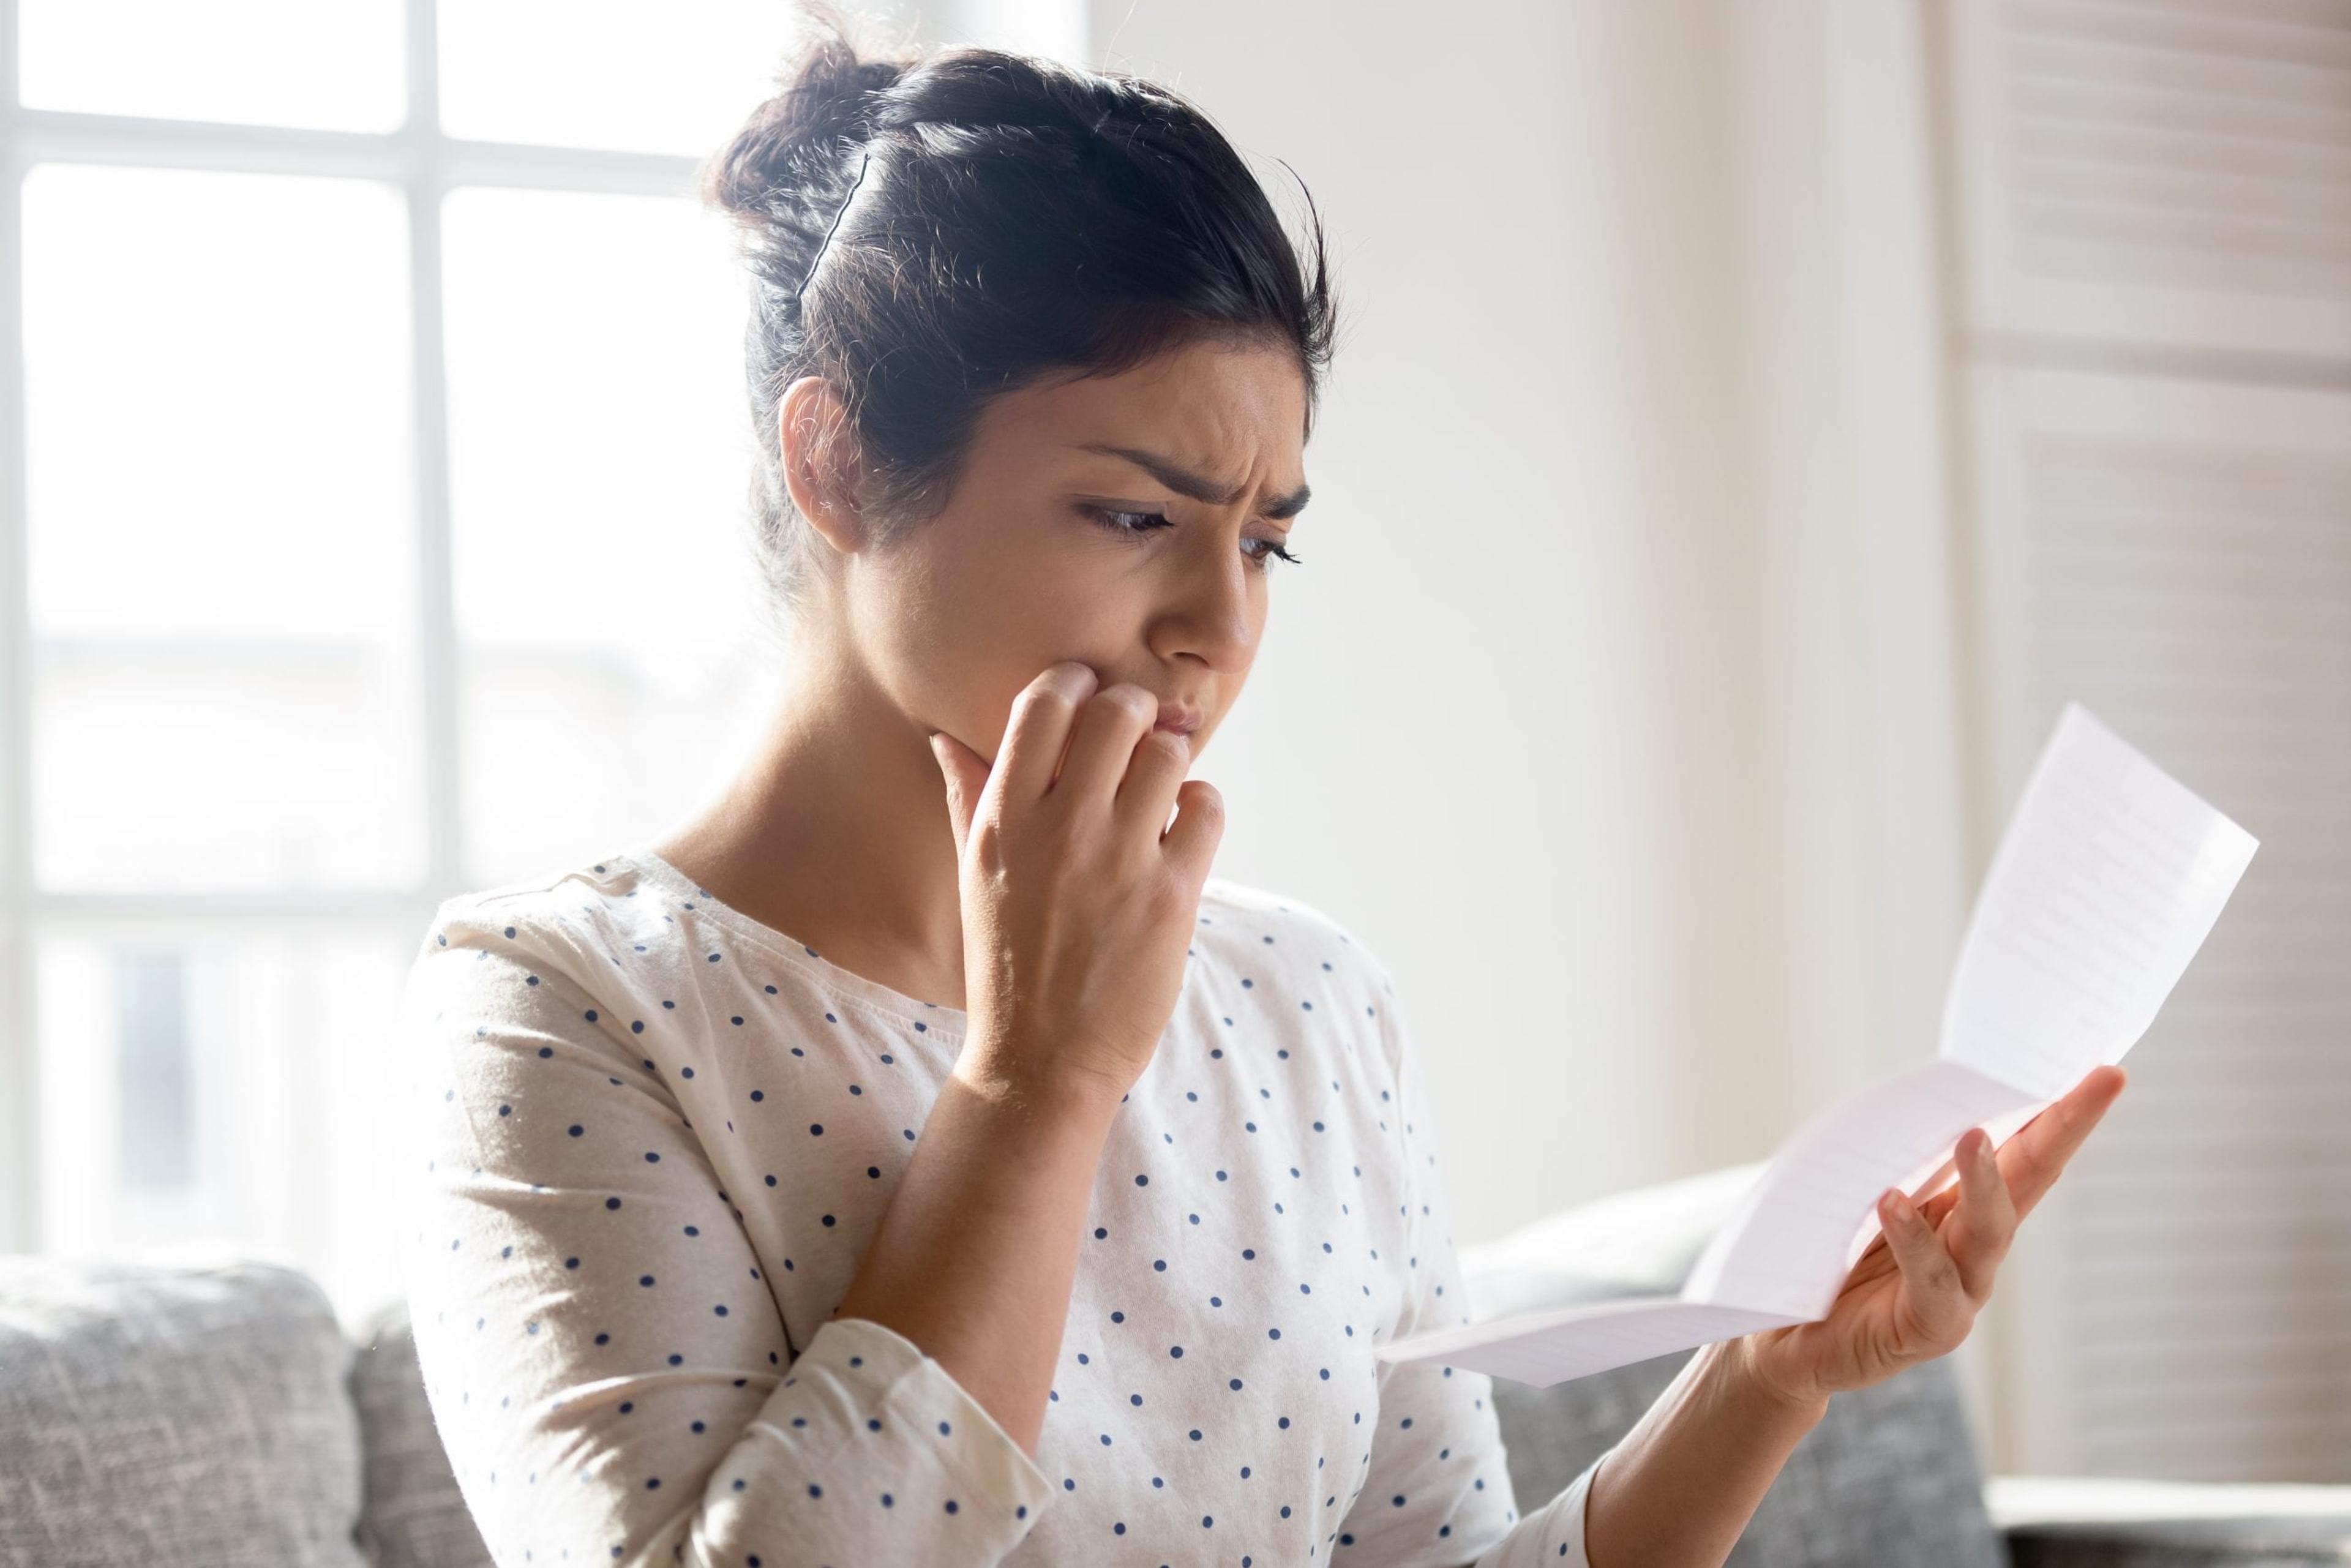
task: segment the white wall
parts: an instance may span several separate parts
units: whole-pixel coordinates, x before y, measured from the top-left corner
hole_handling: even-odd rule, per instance
[[[1644,179],[1640,162],[1702,163],[1703,130],[1657,145],[1619,68],[1666,72],[1623,38],[1594,39],[1587,13],[1549,5],[1463,7],[1436,26],[1421,7],[1215,3],[1180,7],[1105,2],[1094,63],[1150,74],[1193,95],[1284,188],[1286,159],[1315,194],[1335,243],[1346,322],[1327,404],[1307,462],[1318,495],[1297,536],[1307,565],[1282,585],[1251,692],[1195,770],[1223,787],[1233,809],[1219,869],[1321,905],[1388,961],[1432,1073],[1464,1242],[1614,1186],[1664,1176],[1689,1162],[1694,1116],[1670,1104],[1698,1038],[1771,1031],[1758,1005],[1756,862],[1750,834],[1752,616],[1745,539],[1718,526],[1731,410],[1704,372],[1726,335],[1709,290],[1641,287],[1646,266],[1702,275],[1721,237],[1686,179]],[[1747,1097],[1760,1076],[1726,1051],[1727,1078],[1701,1089],[1717,1110]],[[1651,435],[1661,417],[1682,434],[1676,451]],[[1695,705],[1726,726],[1687,720]]]
[[[1600,1193],[1764,1155],[1806,1113],[1866,1075],[1929,1052],[1942,974],[1923,976],[1915,921],[1889,928],[1881,894],[1893,883],[1915,890],[1935,963],[1949,962],[1957,820],[1948,751],[1928,750],[1912,778],[1880,776],[1886,712],[1931,739],[1948,723],[1945,584],[1917,542],[1940,538],[1941,458],[1904,412],[1936,389],[1925,136],[1916,84],[1839,104],[1840,82],[1910,66],[1910,7],[1856,46],[1829,4],[1729,8],[1708,0],[1419,5],[1099,1],[1091,64],[1153,75],[1192,95],[1283,185],[1285,159],[1312,189],[1337,246],[1347,326],[1307,470],[1317,489],[1250,692],[1198,767],[1233,807],[1219,869],[1331,912],[1388,960],[1427,1059],[1464,1245]],[[1884,118],[1883,189],[1919,182],[1892,233],[1855,236],[1857,174],[1836,162],[1841,124]],[[1866,305],[1891,313],[1896,356],[1854,325],[1853,287],[1891,278]],[[1865,558],[1860,521],[1893,506],[1895,568]],[[1886,842],[1889,800],[1949,820]],[[1928,605],[1866,603],[1890,574]],[[1925,661],[1928,702],[1899,672]]]

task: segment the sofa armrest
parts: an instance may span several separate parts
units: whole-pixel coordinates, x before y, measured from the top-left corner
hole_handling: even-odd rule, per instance
[[[2098,1478],[2002,1477],[1991,1477],[1984,1485],[1987,1511],[2006,1542],[2015,1568],[2284,1568],[2290,1564],[2340,1564],[2351,1559],[2351,1486],[2186,1482]]]

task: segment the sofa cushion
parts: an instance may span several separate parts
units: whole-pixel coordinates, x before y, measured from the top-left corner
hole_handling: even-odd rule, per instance
[[[1727,1562],[1731,1568],[2007,1568],[2008,1559],[1983,1501],[1982,1477],[1954,1375],[1947,1359],[1919,1364],[1877,1385],[1833,1396],[1825,1418],[1798,1445]],[[1541,1389],[1499,1378],[1493,1382],[1497,1414],[1521,1513],[1539,1508],[1628,1431],[1694,1353],[1683,1352]]]
[[[1765,1166],[1759,1161],[1613,1195],[1550,1214],[1494,1240],[1463,1248],[1460,1256],[1466,1297],[1474,1321],[1484,1322],[1523,1312],[1628,1296],[1678,1294],[1705,1248],[1753,1186]]]
[[[351,1354],[324,1292],[299,1272],[249,1263],[197,1271],[73,1265],[29,1258],[0,1257],[0,1562],[110,1568],[291,1565],[358,1568],[365,1562],[353,1536],[360,1505],[360,1434],[345,1381]]]
[[[373,1318],[364,1331],[351,1375],[351,1389],[366,1443],[365,1491],[360,1532],[380,1568],[489,1568],[492,1560],[468,1512],[434,1425],[421,1375],[405,1303],[393,1303]]]

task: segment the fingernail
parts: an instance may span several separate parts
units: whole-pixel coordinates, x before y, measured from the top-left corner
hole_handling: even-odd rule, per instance
[[[1897,1188],[1888,1188],[1881,1199],[1881,1205],[1887,1217],[1896,1221],[1906,1221],[1909,1217],[1907,1197]]]

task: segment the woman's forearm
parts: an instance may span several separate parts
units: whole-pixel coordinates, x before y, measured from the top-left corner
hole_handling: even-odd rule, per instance
[[[896,1331],[940,1364],[1033,1458],[1068,1310],[1089,1197],[1118,1099],[1085,1085],[1037,1085],[989,1070],[987,1054],[967,1046],[936,1098],[913,1156],[836,1316],[869,1319]]]
[[[1826,1399],[1797,1400],[1771,1389],[1742,1366],[1743,1342],[1733,1339],[1702,1347],[1624,1439],[1610,1452],[1593,1479],[1585,1501],[1586,1550],[1593,1568],[1719,1568],[1796,1445],[1825,1414]]]

